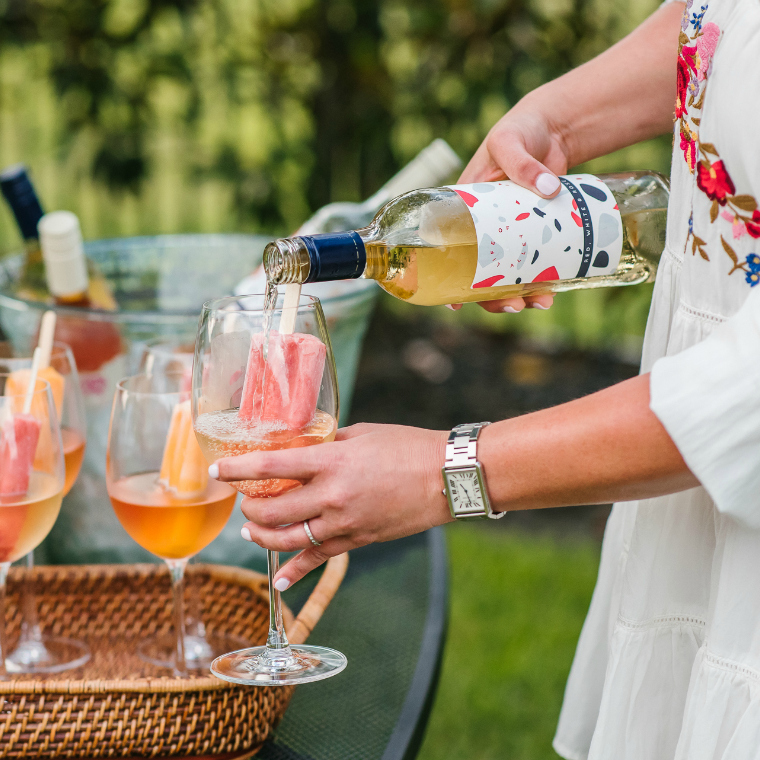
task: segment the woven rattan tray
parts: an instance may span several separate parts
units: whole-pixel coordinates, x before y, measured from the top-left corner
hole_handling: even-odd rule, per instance
[[[46,632],[85,640],[92,652],[92,660],[79,670],[34,680],[22,675],[0,683],[0,758],[81,758],[180,757],[247,758],[256,752],[282,717],[295,687],[240,687],[207,675],[178,679],[142,661],[136,654],[136,645],[147,637],[171,633],[171,593],[168,572],[159,565],[35,567],[41,623]],[[233,567],[196,565],[189,568],[199,592],[207,631],[234,634],[256,644],[265,642],[268,623],[267,576]],[[287,632],[292,643],[303,643],[330,602],[346,573],[347,555],[330,559],[318,583],[296,619],[286,607],[284,611]],[[21,570],[10,570],[6,613],[10,643],[16,640],[20,623],[18,610]]]

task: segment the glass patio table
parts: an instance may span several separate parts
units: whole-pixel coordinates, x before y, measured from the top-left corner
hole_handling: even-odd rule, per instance
[[[255,756],[257,760],[411,760],[418,752],[431,709],[440,670],[447,620],[447,575],[445,543],[441,528],[419,535],[352,551],[346,578],[309,638],[309,644],[328,645],[346,654],[349,666],[338,677],[297,687],[289,707],[273,736]],[[296,613],[320,575],[318,571],[283,594],[284,600]]]

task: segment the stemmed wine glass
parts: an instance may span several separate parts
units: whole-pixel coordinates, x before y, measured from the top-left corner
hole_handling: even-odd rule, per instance
[[[206,630],[201,612],[199,589],[191,574],[186,579],[187,592],[186,597],[187,604],[185,626],[185,658],[189,667],[196,669],[207,669],[216,657],[231,649],[245,646],[247,642],[239,636],[217,632],[211,633]],[[194,351],[194,344],[156,340],[145,344],[138,372],[153,377],[157,384],[179,387],[181,392],[190,392]],[[144,658],[156,665],[163,667],[171,667],[174,647],[166,643],[156,641],[149,646],[145,646],[141,652]],[[189,564],[194,563],[194,558],[190,558]]]
[[[231,513],[237,494],[229,485],[208,478],[207,466],[193,434],[188,393],[181,391],[177,379],[171,389],[171,378],[139,375],[121,381],[117,386],[113,403],[107,450],[106,480],[109,496],[118,519],[129,535],[145,549],[165,560],[171,573],[174,603],[175,639],[172,646],[173,658],[163,654],[161,641],[148,642],[140,649],[144,658],[152,662],[169,659],[177,676],[185,676],[189,667],[198,666],[186,658],[183,585],[184,572],[188,559],[211,543],[222,530]]]
[[[0,372],[0,387],[5,395],[0,396],[0,681],[7,678],[10,667],[6,668],[7,641],[5,636],[4,613],[5,581],[11,563],[32,551],[49,533],[58,515],[63,496],[65,473],[61,433],[50,384],[46,380],[37,379],[30,393],[9,393],[7,387],[11,374]]]
[[[27,571],[24,575],[21,609],[22,615],[21,633],[15,649],[6,656],[7,668],[13,672],[36,673],[53,673],[75,668],[85,664],[90,658],[89,648],[82,641],[43,633],[40,627],[32,571],[34,564],[32,550],[26,556]],[[49,380],[60,425],[65,469],[64,497],[76,481],[82,465],[86,441],[86,427],[84,402],[75,361],[70,347],[63,343],[54,342],[50,356],[50,370],[42,368],[40,376]],[[24,381],[32,364],[32,358],[0,358],[0,370],[10,373]],[[8,385],[18,389],[18,383],[11,381]]]
[[[285,310],[280,298],[272,309],[265,309],[265,297],[256,295],[218,299],[204,304],[198,328],[193,369],[192,396],[195,431],[208,462],[253,451],[303,447],[333,440],[337,431],[338,391],[335,366],[324,315],[318,299],[301,295],[293,326],[283,327],[294,315]],[[279,553],[268,551],[267,555],[269,582],[270,622],[267,644],[226,654],[213,662],[211,672],[223,680],[250,685],[291,685],[324,679],[342,671],[347,663],[345,656],[332,649],[312,645],[290,646],[284,629],[280,593],[274,588],[273,579],[279,567]],[[231,485],[250,497],[272,497],[301,486],[298,481],[281,479],[237,481]],[[322,366],[299,359],[300,344],[307,343],[324,358]],[[266,368],[255,358],[265,356]],[[289,345],[284,336],[293,332]],[[292,381],[286,390],[281,383]],[[316,407],[305,408],[316,400]]]

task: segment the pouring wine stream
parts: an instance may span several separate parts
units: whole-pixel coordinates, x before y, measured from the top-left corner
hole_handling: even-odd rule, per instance
[[[267,550],[268,581],[270,604],[270,620],[267,641],[267,649],[269,657],[275,667],[286,666],[292,655],[283,624],[281,592],[274,587],[274,578],[279,569],[279,552]],[[279,333],[291,335],[294,331],[301,291],[301,284],[288,284],[285,289],[282,313],[279,328]],[[277,286],[268,280],[265,302],[265,333],[263,345],[264,365],[266,362],[273,310],[276,304],[278,290]],[[262,399],[266,391],[262,386]]]

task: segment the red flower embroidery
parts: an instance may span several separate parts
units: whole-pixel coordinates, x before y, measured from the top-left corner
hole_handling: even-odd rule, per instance
[[[687,91],[691,76],[687,63],[683,58],[679,57],[677,64],[677,95],[675,115],[677,120],[686,115]]]
[[[695,140],[686,138],[688,137],[682,132],[681,134],[680,147],[684,155],[684,157],[691,171],[693,171],[697,158],[697,148]]]
[[[747,231],[753,238],[760,238],[760,211],[756,209],[753,212],[752,216],[752,220],[746,220],[745,223]]]
[[[697,183],[700,188],[710,199],[715,200],[721,205],[726,205],[726,196],[735,194],[735,187],[721,159],[709,165],[709,168],[704,167],[707,162],[700,162],[697,171]]]
[[[681,50],[681,58],[687,66],[689,70],[695,73],[698,71],[698,66],[696,58],[697,50],[697,45],[692,46],[683,46]]]

